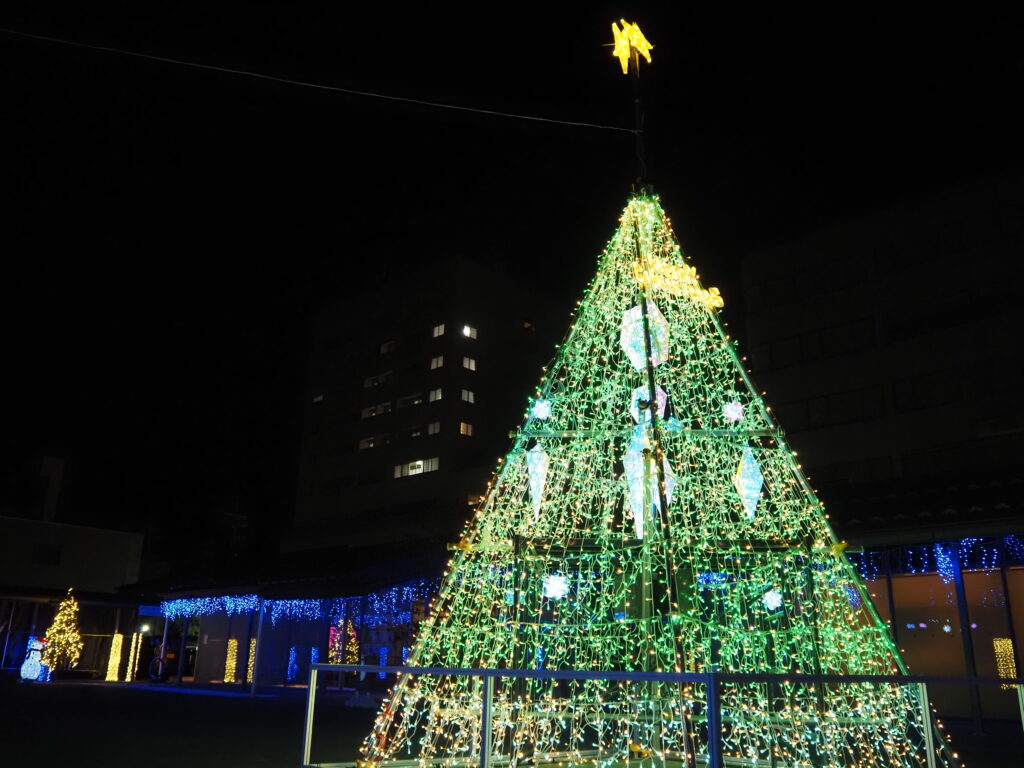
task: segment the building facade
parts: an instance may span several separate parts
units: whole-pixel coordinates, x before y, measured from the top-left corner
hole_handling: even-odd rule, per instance
[[[832,513],[836,528],[862,544],[889,543],[904,528],[912,540],[923,528],[935,530],[937,539],[988,532],[999,534],[1020,514],[1024,484],[1024,419],[1009,406],[1024,386],[1024,363],[1018,344],[1024,328],[1024,308],[1018,298],[1024,288],[1024,180],[1016,178],[976,185],[864,218],[746,258],[743,273],[748,313],[745,337],[749,365]]]
[[[407,271],[392,267],[368,292],[360,289],[321,315],[313,330],[310,371],[301,454],[294,530],[284,549],[408,542],[454,541],[483,491],[521,413],[542,365],[551,357],[553,346],[565,330],[561,312],[532,285],[513,280],[499,268],[463,259],[449,259]]]
[[[745,337],[747,362],[830,515],[869,586],[878,612],[886,619],[913,672],[922,674],[1006,676],[1023,668],[1019,639],[1024,631],[1024,561],[1019,535],[1024,533],[1024,421],[1011,405],[1024,387],[1024,360],[1018,346],[1024,327],[1024,307],[1018,299],[1024,289],[1024,178],[1014,177],[973,184],[861,218],[745,258],[742,276],[748,310]],[[1016,706],[1011,690],[986,693],[983,702],[961,690],[938,690],[937,705],[948,714],[1010,716]]]

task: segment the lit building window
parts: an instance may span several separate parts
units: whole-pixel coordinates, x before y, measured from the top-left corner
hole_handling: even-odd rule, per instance
[[[399,409],[422,404],[424,400],[422,393],[414,393],[400,398],[397,402],[397,406]]]
[[[361,411],[361,418],[368,418],[383,414],[390,413],[392,409],[392,404],[390,400],[379,404],[364,407]]]
[[[463,357],[463,367],[471,371],[476,371],[476,359],[468,357]]]
[[[436,388],[429,391],[429,401],[434,402],[438,401],[442,399],[442,388]]]
[[[314,403],[319,403],[323,401],[324,399],[324,395],[319,393],[313,396],[312,401]]]
[[[364,379],[364,388],[369,388],[381,385],[391,380],[392,376],[392,371],[386,371],[379,374],[368,377]]]
[[[442,324],[435,325],[432,330],[432,337],[436,338],[444,335],[445,331],[445,327],[444,323],[440,323]]]
[[[433,370],[443,367],[444,361],[443,355],[439,355],[432,358],[430,362],[430,369]]]
[[[459,429],[460,435],[469,436],[473,436],[473,424],[466,422],[460,422]]]
[[[381,344],[379,350],[380,354],[386,354],[390,353],[394,351],[396,347],[396,341],[390,340]]]
[[[472,339],[477,339],[477,331],[475,327],[468,325],[464,325],[462,332],[464,336]]]
[[[400,478],[435,471],[439,468],[439,457],[415,460],[410,462],[397,465],[394,468],[394,478]]]
[[[475,403],[475,399],[474,392],[466,389],[462,389],[461,394],[461,399],[468,403]]]
[[[360,439],[359,444],[359,450],[366,450],[384,446],[390,442],[388,435],[377,435]]]
[[[430,435],[438,434],[440,430],[440,422],[431,422],[427,427],[427,434]]]

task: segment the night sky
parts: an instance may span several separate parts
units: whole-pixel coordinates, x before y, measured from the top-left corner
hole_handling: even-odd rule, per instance
[[[267,548],[292,514],[308,320],[319,305],[379,284],[382,262],[421,265],[448,253],[501,262],[571,306],[612,231],[635,174],[631,134],[457,112],[263,81],[0,33],[4,191],[3,301],[5,397],[1,433],[0,514],[39,514],[42,504],[41,456],[58,455],[68,460],[58,521],[181,533],[182,549],[199,548],[205,520],[224,511],[249,515],[256,549]],[[88,12],[35,3],[31,12],[0,14],[0,26],[34,34],[395,96],[574,121],[632,127],[631,87],[610,55],[611,20],[637,20],[656,48],[641,81],[647,120],[648,179],[661,195],[682,242],[708,283],[723,286],[727,320],[742,321],[737,264],[743,252],[969,179],[999,175],[1022,167],[1020,103],[1024,64],[1017,33],[998,17],[744,16],[742,12],[590,5],[586,12],[481,4],[470,16],[437,6],[408,13],[396,7],[255,2],[233,7],[220,4],[88,4]]]

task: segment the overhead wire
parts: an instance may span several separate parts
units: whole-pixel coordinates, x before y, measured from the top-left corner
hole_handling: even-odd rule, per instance
[[[326,84],[288,78],[247,70],[225,67],[107,46],[93,44],[5,28],[0,28],[0,32],[14,36],[144,59],[164,63],[252,78],[282,84],[429,107],[480,114],[489,116],[532,121],[574,127],[589,128],[627,133],[637,133],[637,129],[579,121],[571,121],[443,103],[347,88]]]

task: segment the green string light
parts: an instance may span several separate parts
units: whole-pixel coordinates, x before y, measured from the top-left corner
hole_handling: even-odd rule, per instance
[[[900,657],[826,519],[826,515],[717,318],[719,291],[700,287],[694,268],[687,264],[656,196],[632,197],[575,314],[570,330],[531,398],[510,450],[499,466],[445,573],[445,580],[410,655],[409,666],[793,674],[791,684],[729,683],[721,686],[724,755],[770,765],[924,766],[925,741],[916,689],[905,685],[802,685],[797,674],[902,674]],[[628,758],[693,763],[708,749],[703,686],[606,681],[505,680],[496,682],[493,747],[514,766],[522,762],[611,765]],[[481,696],[479,679],[405,675],[386,701],[362,750],[366,764],[409,759],[456,767],[477,761]]]

